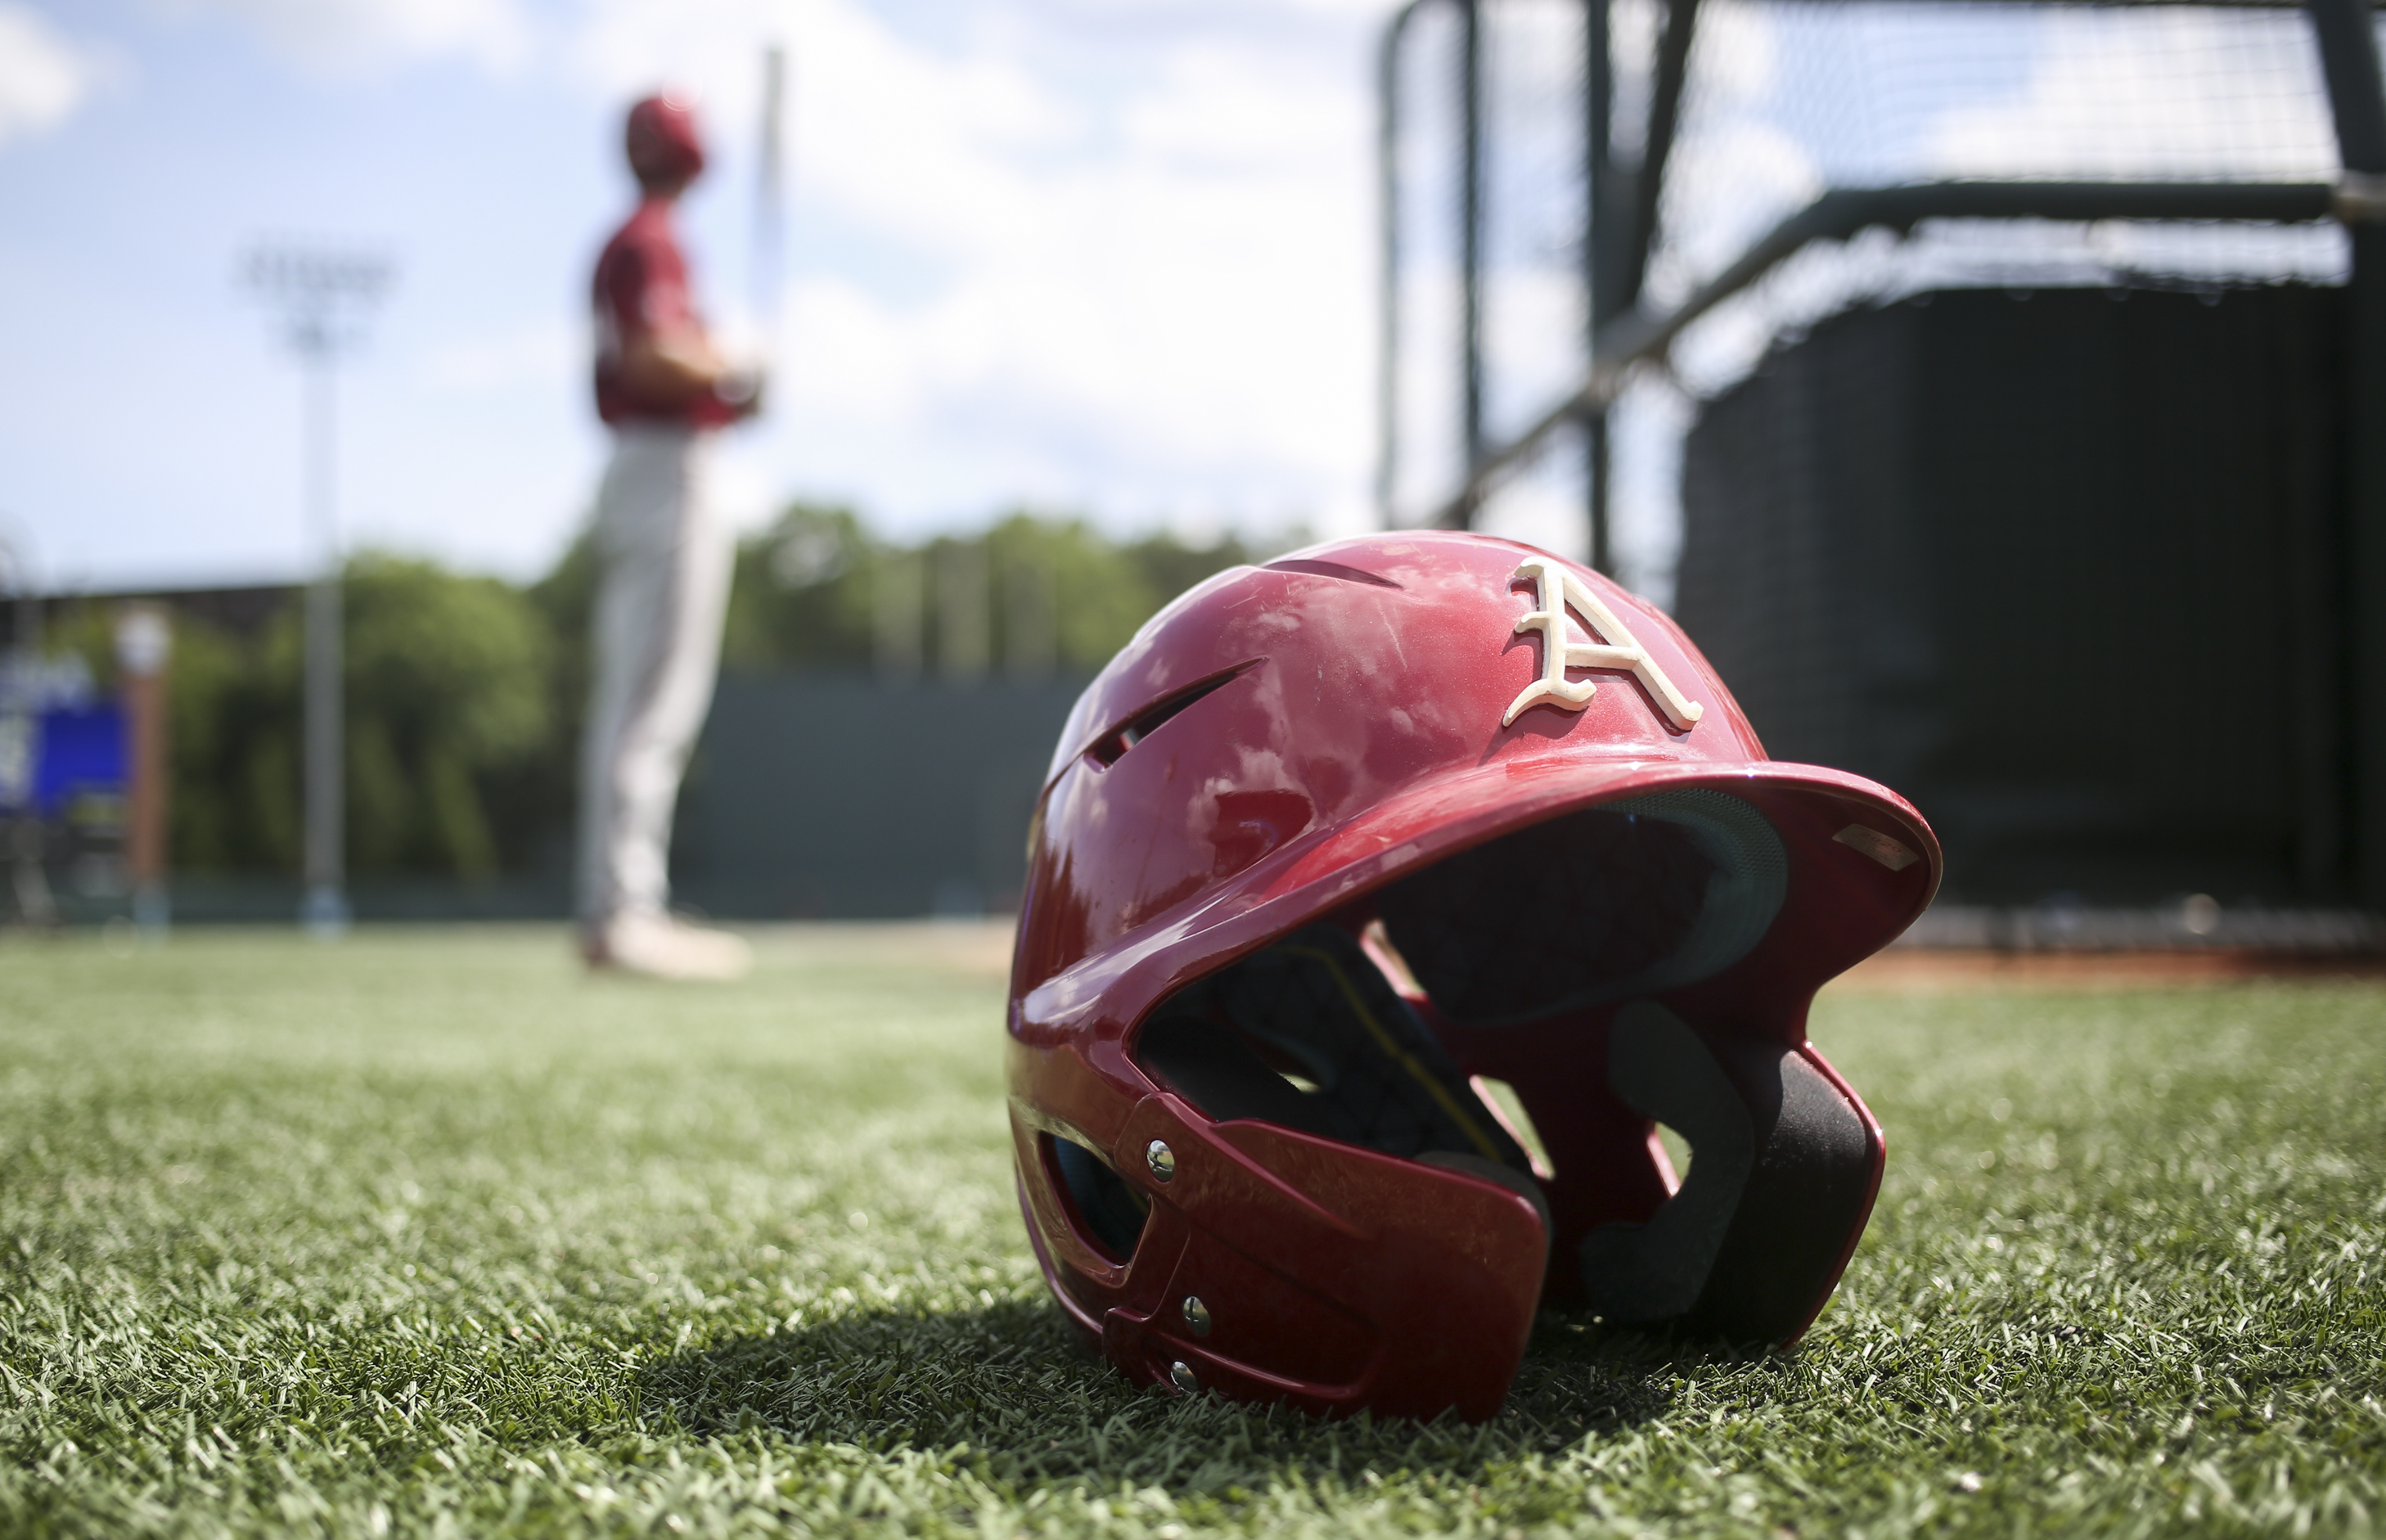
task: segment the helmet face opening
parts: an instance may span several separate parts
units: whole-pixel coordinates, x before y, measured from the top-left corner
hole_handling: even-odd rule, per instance
[[[1877,1124],[1802,1035],[1813,989],[1895,934],[1928,899],[1939,864],[1926,824],[1890,793],[1839,772],[1770,763],[1702,661],[1664,617],[1595,576],[1501,541],[1432,535],[1347,542],[1214,580],[1160,615],[1080,702],[1039,810],[1013,977],[1011,1073],[1023,1207],[1055,1295],[1118,1367],[1144,1382],[1341,1412],[1488,1417],[1505,1395],[1538,1308],[1587,1310],[1614,1324],[1754,1344],[1793,1341],[1827,1301],[1867,1218],[1884,1155]],[[1547,1158],[1539,1163],[1483,1085],[1512,1087]],[[1677,1178],[1655,1133],[1661,1122],[1688,1138],[1696,1158]]]
[[[1250,1118],[1404,1159],[1438,1151],[1480,1158],[1530,1172],[1530,1160],[1412,1008],[1349,930],[1320,923],[1170,995],[1141,1032],[1133,1057],[1153,1078],[1218,1122]]]

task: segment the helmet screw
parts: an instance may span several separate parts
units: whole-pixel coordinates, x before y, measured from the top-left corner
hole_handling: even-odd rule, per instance
[[[1182,1315],[1188,1328],[1197,1337],[1207,1337],[1212,1330],[1212,1317],[1209,1308],[1198,1296],[1187,1296],[1181,1306]]]
[[[1199,1382],[1192,1369],[1181,1359],[1172,1363],[1169,1377],[1177,1389],[1187,1394],[1197,1393],[1199,1388]]]
[[[1175,1172],[1176,1160],[1170,1147],[1163,1140],[1154,1139],[1148,1145],[1146,1152],[1147,1162],[1154,1177],[1162,1183],[1169,1182]]]

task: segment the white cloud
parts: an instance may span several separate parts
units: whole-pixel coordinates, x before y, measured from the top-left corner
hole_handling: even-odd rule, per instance
[[[1775,84],[1780,68],[1780,45],[1775,19],[1764,7],[1743,4],[1719,4],[1701,16],[1697,30],[1696,67],[1701,74],[1701,88],[1737,103],[1746,104],[1759,101]]]
[[[589,81],[622,97],[668,80],[697,92],[712,132],[735,156],[755,114],[760,46],[774,35],[790,45],[794,223],[862,249],[899,254],[903,282],[848,254],[816,258],[788,284],[771,444],[794,485],[850,495],[903,522],[977,516],[1017,498],[1070,506],[1129,520],[1329,520],[1358,506],[1368,463],[1371,345],[1366,52],[1375,13],[1212,13],[992,5],[969,11],[964,36],[936,47],[854,0],[690,0],[664,10],[646,0],[593,0],[571,54]]]
[[[1743,251],[1751,240],[1821,191],[1826,182],[1813,147],[1779,119],[1775,96],[1783,76],[1781,22],[1763,7],[1720,0],[1702,12],[1693,63],[1699,83],[1666,173],[1661,238],[1647,276],[1649,297],[1662,306],[1677,302]]]
[[[1755,238],[1823,191],[1825,182],[1815,157],[1797,139],[1770,123],[1752,117],[1734,117],[1679,144],[1670,163],[1668,213],[1676,222],[1652,260],[1647,284],[1653,297],[1673,304],[1740,255]]]
[[[2306,19],[2296,10],[2269,15],[2146,7],[2122,12],[2050,10],[2041,19],[2032,68],[2021,91],[2006,99],[1960,107],[1944,115],[1931,142],[1931,170],[1951,175],[2324,177],[2333,174],[2335,157],[2323,86]]]
[[[1478,512],[1476,527],[1488,533],[1519,541],[1581,560],[1589,556],[1589,532],[1578,457],[1565,452],[1573,447],[1570,444],[1541,456],[1538,463],[1499,486]]]
[[[454,340],[433,346],[425,362],[430,382],[440,388],[468,393],[509,392],[529,387],[553,388],[577,381],[585,365],[589,344],[584,329],[552,318],[498,334]]]
[[[800,194],[825,199],[882,235],[942,250],[967,252],[1010,221],[1002,217],[1043,169],[1034,160],[1067,152],[1086,126],[1076,102],[1032,79],[1016,60],[996,56],[941,56],[900,37],[877,16],[848,0],[688,0],[671,6],[648,0],[591,0],[571,54],[590,82],[622,99],[665,82],[693,92],[713,139],[740,150],[756,117],[761,46],[774,39],[790,44],[791,142]]]
[[[101,69],[97,56],[81,48],[29,6],[0,0],[0,144],[20,136],[42,132],[60,123],[81,105],[96,82]]]
[[[248,28],[277,52],[311,70],[344,71],[458,55],[492,69],[510,68],[526,56],[532,38],[531,26],[513,0],[166,0],[170,10],[217,14]]]
[[[1389,0],[148,0],[169,14],[235,25],[306,74],[377,69],[435,57],[520,68],[497,90],[571,97],[609,133],[629,98],[666,82],[697,94],[718,171],[686,210],[692,253],[711,311],[733,332],[749,286],[746,221],[762,45],[783,41],[791,65],[789,248],[769,418],[733,435],[722,478],[747,513],[789,495],[842,495],[905,532],[985,518],[1020,501],[1086,513],[1117,526],[1343,529],[1364,520],[1373,449],[1372,50]],[[547,292],[535,311],[483,307],[410,352],[387,420],[436,419],[458,400],[547,403],[534,429],[473,441],[471,472],[391,500],[376,530],[400,542],[410,520],[435,544],[498,521],[460,508],[525,504],[519,488],[589,479],[583,439],[546,425],[583,426],[586,338]],[[483,89],[454,72],[414,71],[385,81],[392,95]],[[549,228],[615,214],[573,197]],[[450,232],[415,230],[398,238],[436,251]]]

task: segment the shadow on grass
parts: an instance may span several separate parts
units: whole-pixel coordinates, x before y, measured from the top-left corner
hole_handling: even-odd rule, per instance
[[[1662,1340],[1555,1318],[1544,1319],[1501,1415],[1478,1426],[1446,1416],[1428,1423],[1363,1417],[1330,1422],[1285,1408],[1256,1408],[1131,1384],[1086,1349],[1054,1308],[1042,1302],[1007,1302],[949,1313],[892,1312],[857,1316],[763,1336],[743,1335],[686,1351],[657,1364],[645,1375],[645,1403],[702,1436],[749,1431],[879,1451],[969,1449],[968,1460],[992,1479],[1034,1482],[1088,1475],[1177,1488],[1212,1488],[1287,1467],[1356,1481],[1371,1471],[1429,1468],[1459,1472],[1621,1434],[1666,1412],[1684,1376],[1746,1359],[1688,1351]]]

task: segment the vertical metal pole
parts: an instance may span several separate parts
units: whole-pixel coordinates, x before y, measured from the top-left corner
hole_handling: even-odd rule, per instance
[[[1619,311],[1638,305],[1658,228],[1666,168],[1676,136],[1687,79],[1688,61],[1694,38],[1698,0],[1669,0],[1664,29],[1658,43],[1642,162],[1635,185],[1635,207],[1626,269],[1614,300]]]
[[[2386,93],[2381,92],[2379,52],[2368,6],[2358,0],[2307,0],[2329,98],[2342,164],[2345,169],[2374,174],[2386,172]]]
[[[1481,275],[1484,200],[1483,168],[1481,29],[1481,0],[1464,0],[1462,9],[1461,90],[1463,120],[1461,192],[1462,264],[1463,436],[1465,470],[1471,479],[1484,452]],[[1460,511],[1461,527],[1471,529],[1476,510],[1472,500]]]
[[[1605,277],[1611,264],[1602,260],[1603,250],[1612,239],[1604,214],[1613,173],[1610,150],[1613,101],[1609,0],[1583,0],[1585,114],[1583,126],[1584,189],[1581,275],[1585,296],[1585,376],[1595,362],[1596,336],[1612,305],[1612,286]],[[1613,575],[1610,538],[1609,418],[1604,407],[1584,418],[1582,426],[1589,562],[1594,570]]]
[[[1609,524],[1610,418],[1604,407],[1585,415],[1581,422],[1587,481],[1587,507],[1589,540],[1589,566],[1604,575],[1614,576]]]
[[[304,808],[301,922],[317,936],[336,935],[348,925],[349,909],[345,888],[344,730],[341,556],[336,507],[335,365],[342,342],[342,306],[367,302],[380,294],[391,276],[388,262],[366,254],[266,246],[251,253],[246,263],[246,282],[284,307],[288,342],[300,360],[303,379],[302,491],[308,560],[316,566],[306,595],[302,762]]]
[[[2353,263],[2347,300],[2343,580],[2339,601],[2345,626],[2351,876],[2355,897],[2370,908],[2386,908],[2386,225],[2363,220],[2348,224]],[[2308,5],[2330,101],[2342,167],[2350,174],[2386,176],[2386,93],[2369,7],[2364,0],[2309,0]]]
[[[1386,530],[1395,529],[1398,463],[1398,380],[1400,340],[1399,72],[1400,44],[1408,19],[1417,7],[1413,0],[1385,29],[1378,63],[1378,185],[1380,232],[1380,293],[1377,409],[1379,440],[1375,494],[1379,523]]]
[[[763,333],[765,345],[775,340],[784,246],[784,104],[786,71],[784,47],[774,43],[764,50],[763,102],[760,116],[752,259],[751,285],[756,324]]]
[[[329,337],[320,337],[308,350],[308,499],[319,568],[306,598],[304,765],[305,834],[303,921],[316,936],[335,936],[347,927],[350,913],[345,891],[343,737],[342,597],[334,473],[334,363]]]
[[[891,551],[883,556],[872,575],[873,617],[873,667],[882,682],[910,683],[920,678],[925,667],[925,640],[927,565],[924,553]]]

